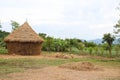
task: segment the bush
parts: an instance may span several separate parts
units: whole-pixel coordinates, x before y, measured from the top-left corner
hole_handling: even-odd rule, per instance
[[[8,52],[6,48],[4,47],[0,47],[0,54],[7,54]]]
[[[78,48],[74,47],[72,47],[71,50],[71,52],[76,54],[80,53],[80,50]]]
[[[90,46],[88,49],[90,56],[92,54],[93,50],[92,46],[91,48]]]

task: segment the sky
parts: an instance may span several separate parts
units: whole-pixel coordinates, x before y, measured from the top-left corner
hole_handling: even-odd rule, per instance
[[[45,33],[51,36],[58,38],[77,38],[81,39],[90,40],[100,38],[102,38],[104,33],[112,33],[113,31],[114,25],[116,24],[120,17],[119,15],[119,11],[116,8],[120,2],[119,0],[0,0],[0,21],[2,25],[2,30],[8,31],[11,32],[11,28],[10,21],[12,20],[18,22],[21,26],[27,19],[27,21],[31,26],[37,33]]]

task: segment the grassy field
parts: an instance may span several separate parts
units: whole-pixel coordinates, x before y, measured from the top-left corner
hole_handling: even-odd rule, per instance
[[[91,52],[88,50],[82,50],[84,51],[72,52],[63,52],[69,54],[73,53],[71,54],[82,55],[87,55],[96,56],[109,57],[115,58],[118,57],[120,58],[120,51],[118,51],[112,50],[112,55],[110,56],[108,51],[102,50],[98,50],[97,52],[94,50],[91,51]],[[4,47],[0,47],[0,54],[7,54],[8,52],[8,50]],[[46,54],[47,53],[48,54],[50,52],[44,51],[42,52]],[[54,53],[56,52],[52,52],[51,50],[50,54]]]
[[[120,68],[120,59],[108,60],[110,59],[105,59],[89,58],[81,58],[65,59],[49,59],[45,58],[41,59],[25,58],[14,58],[16,59],[12,58],[7,58],[9,59],[0,59],[0,75],[3,76],[10,73],[24,71],[28,69],[35,69],[42,68],[50,66],[57,66],[65,63],[72,62],[81,62],[85,61],[87,62],[91,62],[97,65],[105,66],[109,68],[112,67],[116,68]]]

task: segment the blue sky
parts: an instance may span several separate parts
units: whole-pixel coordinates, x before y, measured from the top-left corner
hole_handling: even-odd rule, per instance
[[[117,22],[119,18],[119,11],[116,10],[116,8],[120,2],[119,0],[0,0],[0,20],[2,24],[2,30],[11,31],[10,19],[16,21],[21,24],[23,24],[26,20],[26,18],[28,22],[37,33],[46,33],[51,36],[62,38],[76,38],[89,40],[98,38],[102,38],[102,37],[104,33],[113,32],[113,27]]]

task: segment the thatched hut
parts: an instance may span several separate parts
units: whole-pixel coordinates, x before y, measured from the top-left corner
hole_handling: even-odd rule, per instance
[[[6,41],[8,52],[9,54],[13,54],[24,55],[39,55],[41,52],[41,47],[44,40],[33,30],[27,22],[25,22],[25,23],[15,30],[4,39],[5,43]]]

